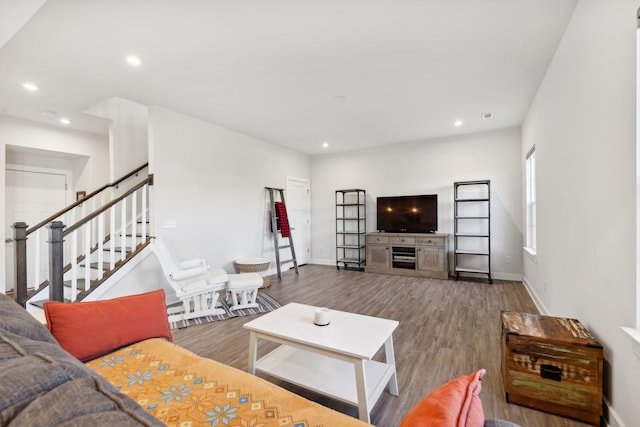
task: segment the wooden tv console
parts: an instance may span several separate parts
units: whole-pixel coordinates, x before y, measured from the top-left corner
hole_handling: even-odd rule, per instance
[[[445,279],[449,279],[448,254],[449,234],[395,233],[372,232],[366,234],[366,259],[365,272]]]

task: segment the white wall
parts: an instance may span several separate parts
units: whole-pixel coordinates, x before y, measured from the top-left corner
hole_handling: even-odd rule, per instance
[[[110,127],[110,150],[111,160],[110,165],[111,169],[110,176],[112,182],[140,166],[148,161],[148,110],[147,106],[134,103],[133,102],[118,98],[115,103],[114,112],[114,119]]]
[[[5,173],[4,169],[7,162],[7,146],[16,147],[29,150],[33,149],[40,153],[39,158],[47,154],[58,157],[52,161],[56,169],[65,164],[71,167],[70,163],[60,159],[67,157],[73,164],[74,185],[76,190],[85,190],[90,191],[97,188],[108,181],[108,144],[107,137],[66,130],[61,128],[43,125],[23,120],[0,116],[0,162],[2,169],[0,176],[0,188],[2,192],[0,199],[0,215],[1,223],[5,225]],[[0,271],[5,271],[6,256],[4,243],[0,248]],[[23,155],[13,153],[8,156],[11,161],[22,161]],[[5,229],[3,225],[0,237],[4,242],[5,236]],[[0,285],[0,292],[4,291],[4,281]]]
[[[640,417],[640,361],[632,355],[629,338],[620,330],[620,326],[635,326],[636,312],[635,173],[635,97],[636,91],[635,76],[636,0],[581,0],[577,8],[522,127],[522,146],[521,163],[532,145],[536,145],[538,242],[537,262],[525,256],[524,277],[541,305],[548,314],[579,319],[603,343],[606,362],[605,395],[611,406],[610,425],[636,426]]]
[[[4,154],[7,150],[8,145],[13,149],[27,149],[22,153],[12,153],[9,160],[31,166],[49,167],[61,169],[65,169],[64,164],[73,163],[72,169],[75,189],[89,192],[96,189],[108,181],[109,159],[108,137],[48,126],[25,120],[16,119],[0,115],[0,148]],[[38,154],[39,160],[29,154],[31,150]],[[41,162],[47,155],[51,157],[50,161]],[[9,161],[2,161],[3,165]]]
[[[110,120],[109,132],[110,158],[110,177],[109,182],[113,182],[143,164],[148,162],[148,107],[119,97],[115,97],[92,107],[87,110],[92,115]]]
[[[116,282],[110,287],[105,289],[101,286],[87,296],[87,301],[109,299],[153,291],[162,288],[167,295],[167,303],[170,304],[180,301],[174,296],[175,292],[170,286],[163,274],[159,261],[148,245],[140,254],[133,259],[122,268],[122,273],[116,271]]]
[[[472,134],[417,142],[393,144],[370,149],[350,152],[313,156],[311,160],[312,172],[311,188],[312,238],[312,257],[314,263],[335,264],[335,189],[361,188],[367,191],[367,231],[376,231],[376,198],[382,196],[438,193],[439,213],[439,232],[453,234],[453,182],[460,181],[487,179],[491,180],[492,270],[496,278],[520,280],[522,269],[521,259],[522,235],[521,219],[522,215],[521,197],[520,128],[513,128],[498,131]],[[507,256],[511,256],[511,263],[505,263]]]
[[[266,187],[286,188],[286,176],[310,178],[310,162],[308,156],[196,119],[158,107],[149,107],[150,172],[154,174],[152,222],[156,225],[155,234],[162,238],[175,257],[181,259],[204,257],[212,267],[222,267],[228,272],[234,272],[233,261],[238,258],[259,257],[271,258],[270,272],[276,271],[272,237],[268,228]],[[164,228],[167,221],[175,221],[176,228]]]

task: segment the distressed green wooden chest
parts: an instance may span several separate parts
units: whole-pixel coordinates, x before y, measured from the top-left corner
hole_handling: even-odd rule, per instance
[[[502,371],[507,402],[582,421],[599,427],[602,413],[602,394],[603,348],[578,320],[516,312],[503,311],[501,315],[502,327]]]

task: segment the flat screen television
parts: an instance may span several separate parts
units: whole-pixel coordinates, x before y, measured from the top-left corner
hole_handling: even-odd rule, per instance
[[[403,196],[381,197],[377,197],[377,231],[404,233],[435,233],[438,229],[438,207],[437,194],[427,195]]]

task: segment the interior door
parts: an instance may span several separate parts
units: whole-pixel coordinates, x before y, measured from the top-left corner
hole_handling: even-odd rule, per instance
[[[292,232],[292,236],[298,265],[306,264],[309,260],[310,256],[310,184],[308,179],[291,177],[288,177],[286,198],[287,212]]]
[[[15,289],[15,242],[13,242],[14,231],[12,225],[17,221],[25,222],[28,226],[32,226],[66,206],[67,175],[63,173],[40,171],[18,168],[14,168],[7,166],[5,174],[6,182],[5,193],[6,201],[5,223],[6,249],[5,290]],[[39,267],[41,280],[46,280],[48,273],[48,259],[45,255],[40,257]],[[41,254],[47,254],[46,247],[46,229],[40,238]],[[34,236],[29,236],[27,242],[29,254],[33,249],[35,242]],[[27,275],[28,279],[33,276],[35,265],[29,262]],[[33,287],[34,283],[28,283],[28,287]]]

